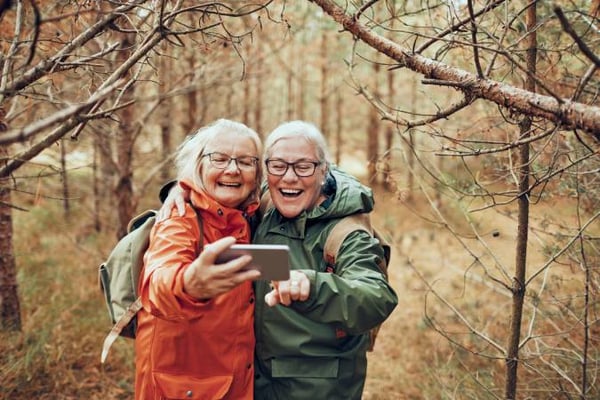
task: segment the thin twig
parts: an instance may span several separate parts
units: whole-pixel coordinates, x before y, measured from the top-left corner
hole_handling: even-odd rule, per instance
[[[575,31],[567,19],[562,10],[559,6],[555,6],[553,9],[566,33],[570,35],[584,55],[590,59],[596,66],[596,67],[600,67],[600,59],[594,53],[581,39]]]

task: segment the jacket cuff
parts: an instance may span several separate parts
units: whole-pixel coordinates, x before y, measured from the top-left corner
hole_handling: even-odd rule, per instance
[[[201,306],[206,304],[212,300],[211,298],[202,300],[196,298],[185,292],[184,287],[184,272],[187,267],[181,269],[178,274],[176,278],[176,282],[174,292],[177,298],[181,299],[184,306],[196,306],[200,305]]]

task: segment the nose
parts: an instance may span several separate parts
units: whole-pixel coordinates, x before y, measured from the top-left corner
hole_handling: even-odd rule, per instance
[[[240,171],[238,164],[236,159],[232,158],[229,163],[225,169],[226,172],[234,172],[236,173]]]
[[[292,180],[297,180],[298,178],[297,174],[296,174],[292,165],[288,165],[288,167],[285,173],[282,177],[282,179],[289,181]]]

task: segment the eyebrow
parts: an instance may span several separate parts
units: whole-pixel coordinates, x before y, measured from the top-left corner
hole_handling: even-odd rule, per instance
[[[258,154],[254,155],[255,154],[243,154],[234,156],[227,152],[217,150],[213,150],[209,151],[205,150],[204,153],[205,154],[212,154],[217,153],[225,155],[231,157],[251,157],[258,158]]]
[[[307,162],[319,162],[318,158],[313,159],[304,157],[305,158],[301,158],[294,161],[287,161],[286,159],[279,157],[269,157],[270,160],[275,160],[282,161],[290,163]]]

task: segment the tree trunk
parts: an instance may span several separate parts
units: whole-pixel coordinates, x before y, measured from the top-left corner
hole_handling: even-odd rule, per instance
[[[590,6],[590,15],[594,17],[595,18],[597,17],[600,11],[600,0],[592,0]]]
[[[160,126],[161,134],[161,151],[162,159],[165,160],[170,156],[172,152],[171,129],[170,119],[169,116],[172,111],[171,106],[170,108],[171,102],[170,100],[165,100],[161,108]],[[162,180],[167,181],[173,177],[173,171],[169,168],[162,168],[160,174]]]
[[[101,191],[100,187],[101,183],[101,180],[99,175],[101,170],[99,167],[99,162],[98,160],[102,158],[101,152],[100,135],[95,135],[94,139],[92,171],[93,200],[93,211],[94,227],[96,232],[100,232],[102,228],[101,220],[100,215],[100,203]]]
[[[249,78],[248,73],[248,66],[246,66],[247,70],[243,79],[243,116],[242,121],[245,125],[250,126],[250,114],[252,101],[251,98],[251,87]]]
[[[408,167],[406,170],[407,178],[408,196],[407,200],[410,199],[415,188],[415,160],[416,144],[414,128],[409,128],[408,133],[409,150],[407,153],[407,159]],[[414,116],[416,114],[417,92],[417,83],[416,78],[411,80],[411,112]],[[444,157],[439,157],[441,163]],[[436,191],[437,194],[440,191]]]
[[[513,299],[508,343],[507,347],[505,399],[516,399],[518,380],[519,348],[525,294],[526,290],[525,282],[526,276],[527,250],[529,222],[529,181],[530,175],[529,160],[530,144],[521,144],[518,151],[519,155],[518,186],[519,195],[518,202],[518,227],[516,245],[515,273],[513,280],[512,293]],[[526,17],[528,33],[527,42],[527,66],[529,73],[525,81],[525,88],[534,93],[536,89],[535,81],[531,77],[536,75],[537,40],[535,28],[536,24],[536,4],[534,1],[527,9]],[[525,141],[530,135],[530,130],[532,126],[532,119],[527,115],[520,121],[520,137]]]
[[[192,129],[191,133],[195,133],[199,128],[207,123],[207,118],[210,114],[210,108],[212,103],[209,99],[212,97],[208,93],[215,93],[206,85],[200,84],[197,92],[199,92],[199,98],[196,94],[195,98],[197,103],[200,98],[199,106],[196,104],[196,109],[194,113],[194,125]],[[202,80],[202,76],[196,78],[199,80]],[[198,83],[194,81],[194,85],[198,85]],[[223,115],[219,115],[219,117],[224,117]]]
[[[385,153],[383,169],[384,179],[384,189],[389,192],[391,192],[395,190],[397,186],[391,174],[392,170],[392,153],[393,139],[395,128],[390,124],[386,124],[385,135]],[[387,72],[387,92],[389,104],[394,104],[395,93],[394,82],[395,72]],[[395,22],[397,17],[395,9],[396,5],[393,1],[389,9],[391,13],[390,30],[395,30]],[[412,102],[412,103],[414,107],[414,102]]]
[[[66,141],[64,138],[60,143],[61,168],[61,172],[60,173],[62,182],[63,196],[63,209],[65,218],[69,218],[70,211],[69,194],[68,176],[66,164]]]
[[[339,166],[341,159],[342,141],[343,123],[344,119],[343,118],[343,111],[342,109],[343,105],[343,101],[342,96],[339,91],[337,91],[336,100],[336,145],[335,161]]]
[[[305,96],[306,86],[304,83],[304,75],[306,71],[305,63],[307,60],[303,58],[299,58],[297,62],[299,64],[298,68],[297,81],[297,113],[298,119],[303,120],[305,119]]]
[[[197,94],[195,89],[193,89],[188,92],[187,96],[188,113],[184,125],[185,130],[184,134],[187,135],[191,134],[197,130],[196,122],[196,118],[198,114]],[[194,71],[196,70],[195,53],[191,52],[187,58],[188,71],[192,71],[191,74],[191,78],[189,84],[192,87],[195,83],[195,75]]]
[[[231,119],[234,114],[234,109],[233,107],[234,101],[237,105],[236,94],[236,89],[234,84],[229,84],[226,91],[225,106],[226,117]],[[232,70],[229,69],[226,73],[226,78],[228,82],[232,82],[234,77]]]
[[[129,106],[119,111],[119,126],[117,140],[117,165],[119,172],[117,184],[115,188],[115,192],[117,200],[118,223],[117,236],[119,238],[123,237],[127,231],[127,226],[135,211],[133,187],[133,149],[135,137],[133,122],[133,106]],[[123,34],[121,45],[122,50],[119,54],[119,61],[122,62],[129,57],[129,51],[132,47],[134,42],[134,38],[133,34]],[[124,103],[131,102],[134,96],[134,91],[133,87],[129,87],[122,97]]]
[[[255,88],[254,121],[254,129],[261,135],[263,134],[262,115],[263,108],[262,104],[263,90],[262,76],[268,76],[268,74],[264,74],[265,71],[260,70],[260,76],[257,75],[255,79]],[[262,59],[262,51],[258,51],[258,59]]]
[[[161,98],[161,103],[158,108],[160,129],[161,147],[161,151],[162,159],[165,160],[170,156],[172,151],[171,128],[171,123],[173,110],[172,107],[173,102],[172,102],[171,98],[164,97],[171,87],[168,84],[170,77],[170,71],[173,66],[169,57],[159,57],[159,71],[160,75],[159,94]],[[169,168],[161,168],[160,175],[161,180],[166,181],[173,177],[173,171]]]
[[[377,182],[377,171],[378,149],[379,114],[375,107],[371,107],[369,113],[367,135],[367,158],[368,162],[367,167],[367,172],[368,182],[375,185]],[[380,99],[377,78],[380,68],[379,63],[374,62],[373,67],[373,75],[375,78],[373,94],[376,101]]]
[[[11,202],[11,191],[9,185],[10,180],[6,177],[2,176],[0,179],[0,329],[4,331],[20,331],[21,327],[20,306],[18,294],[18,287],[16,277],[16,263],[13,248],[13,230]],[[5,148],[0,147],[0,156],[7,157],[8,153]]]
[[[328,138],[330,137],[329,133],[328,124],[328,93],[327,86],[328,78],[327,47],[327,43],[328,37],[326,33],[322,33],[321,44],[320,48],[321,54],[321,75],[320,102],[320,129],[323,134]]]
[[[290,69],[287,74],[287,103],[286,116],[288,121],[292,120],[294,111],[294,90],[293,86],[294,82],[294,76],[292,70]]]
[[[391,124],[387,124],[385,131],[385,153],[383,169],[384,179],[384,186],[385,190],[389,192],[394,190],[395,186],[391,173],[392,154],[391,152],[393,144],[394,128]],[[392,100],[394,97],[394,73],[388,73],[388,101],[392,102]]]

